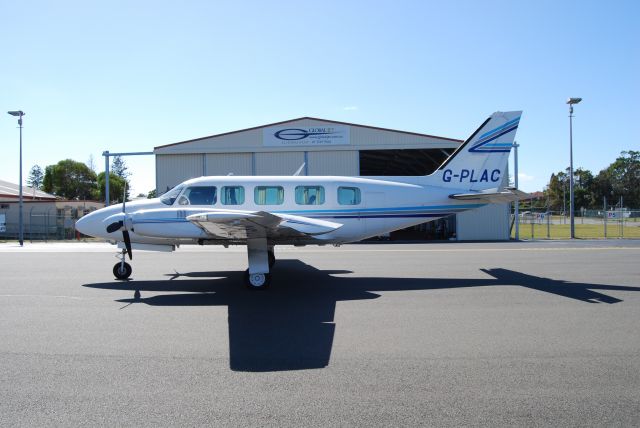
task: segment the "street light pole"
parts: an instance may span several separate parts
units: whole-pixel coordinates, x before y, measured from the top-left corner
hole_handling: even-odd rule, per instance
[[[573,107],[574,104],[578,104],[583,99],[579,98],[569,98],[566,103],[569,104],[570,133],[570,238],[573,239],[575,238],[575,232],[574,209],[574,185],[573,162],[572,137],[572,129]]]
[[[105,207],[109,206],[110,202],[110,186],[109,157],[109,151],[104,151],[102,155],[105,157]]]
[[[514,185],[517,190],[518,188],[518,149],[519,145],[515,140],[513,144],[514,150]],[[514,214],[515,220],[515,240],[519,240],[519,199],[514,202],[515,206]]]
[[[20,137],[19,138],[20,142],[19,153],[19,240],[20,246],[23,246],[23,194],[22,171],[22,123],[23,125],[22,117],[26,114],[20,110],[18,111],[9,111],[8,114],[18,117],[18,122],[20,131],[19,132]]]

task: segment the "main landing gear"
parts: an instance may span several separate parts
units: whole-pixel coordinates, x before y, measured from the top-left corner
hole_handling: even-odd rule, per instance
[[[271,280],[270,268],[275,264],[275,258],[273,246],[268,245],[266,238],[252,238],[247,240],[247,244],[249,268],[245,271],[244,280],[247,287],[254,290],[263,290],[269,287]]]
[[[244,280],[246,286],[251,289],[256,290],[261,290],[266,289],[270,286],[271,278],[270,270],[274,265],[276,261],[273,245],[267,245],[267,238],[254,238],[248,240],[247,244],[249,268],[245,271]],[[116,256],[121,260],[113,266],[113,273],[116,279],[121,280],[126,280],[132,275],[132,266],[125,261],[125,258],[128,250],[124,249]]]
[[[117,255],[122,259],[114,265],[113,269],[113,273],[117,280],[124,280],[128,279],[131,275],[132,271],[132,267],[127,263],[125,261],[126,250],[123,248],[121,255]]]
[[[270,286],[271,278],[271,273],[256,273],[250,274],[248,268],[245,272],[244,278],[245,284],[248,288],[256,290],[266,289]]]

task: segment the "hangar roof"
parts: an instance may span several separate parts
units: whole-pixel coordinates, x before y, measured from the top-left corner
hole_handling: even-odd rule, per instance
[[[390,132],[413,136],[424,137],[432,139],[441,140],[444,142],[459,144],[464,140],[436,136],[425,134],[372,126],[351,123],[311,117],[306,116],[294,119],[257,126],[229,132],[212,135],[170,144],[157,146],[153,150],[159,150],[184,144],[197,142],[210,139],[251,131],[289,123],[303,121],[307,120],[341,125],[345,125],[358,128]]]
[[[8,182],[0,179],[0,199],[5,200],[13,200],[19,198],[19,185],[14,183]],[[23,199],[28,200],[32,200],[36,199],[43,200],[55,200],[58,198],[56,196],[27,186],[23,186]]]

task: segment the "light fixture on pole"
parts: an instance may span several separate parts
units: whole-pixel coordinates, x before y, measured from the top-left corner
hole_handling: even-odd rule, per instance
[[[573,109],[573,105],[581,102],[583,98],[570,98],[566,101],[569,106],[570,132],[570,238],[573,239],[575,238],[574,206],[574,185],[573,162],[572,137],[572,127]]]
[[[22,122],[23,124],[22,118],[25,114],[23,111],[19,110],[17,111],[9,111],[8,114],[18,117],[18,121],[20,132],[19,167],[19,240],[20,246],[23,246],[23,195],[22,172]]]

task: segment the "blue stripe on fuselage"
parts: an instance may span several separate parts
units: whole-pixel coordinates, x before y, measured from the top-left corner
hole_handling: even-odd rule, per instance
[[[449,205],[433,206],[411,207],[377,208],[347,209],[339,210],[308,210],[274,211],[273,214],[288,214],[318,218],[381,218],[385,217],[394,218],[400,218],[423,217],[425,218],[446,216],[461,211],[483,206],[485,204],[467,204],[463,205]],[[152,218],[141,220],[134,220],[132,224],[153,224],[176,223],[185,223],[190,221],[184,218]],[[295,220],[285,219],[285,221],[296,222]]]

